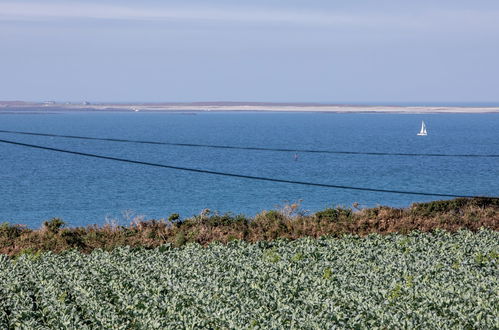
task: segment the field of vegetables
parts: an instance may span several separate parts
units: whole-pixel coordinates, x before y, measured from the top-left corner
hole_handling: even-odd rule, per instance
[[[213,243],[206,247],[191,243],[177,249],[167,245],[151,250],[122,247],[109,252],[97,250],[88,255],[73,251],[58,254],[26,254],[13,258],[0,255],[0,328],[79,328],[147,329],[162,328],[341,328],[457,328],[499,329],[499,261],[498,252],[499,232],[484,230],[478,232],[461,231],[452,234],[443,231],[397,235],[311,239],[307,238],[291,241],[262,242],[253,244],[237,241],[225,245]]]

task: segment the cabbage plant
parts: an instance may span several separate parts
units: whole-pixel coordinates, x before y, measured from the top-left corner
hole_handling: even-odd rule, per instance
[[[59,255],[28,253],[13,259],[0,255],[0,328],[30,328],[43,329],[66,328],[90,329],[99,328],[128,329],[203,328],[236,329],[278,329],[301,328],[305,329],[360,328],[378,329],[425,328],[499,329],[498,232],[484,230],[476,233],[462,231],[453,234],[441,231],[429,234],[417,233],[399,235],[310,239],[306,238],[293,241],[280,240],[253,244],[235,241],[225,245],[213,243],[205,248],[193,243],[177,249],[167,245],[151,250],[132,248],[119,248],[110,252],[99,250],[87,255],[72,250]]]

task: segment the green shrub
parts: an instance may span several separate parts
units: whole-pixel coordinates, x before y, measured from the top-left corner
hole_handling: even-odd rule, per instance
[[[484,207],[499,208],[499,199],[488,198],[484,197],[478,197],[476,198],[458,198],[450,200],[445,200],[433,201],[425,203],[416,203],[411,206],[411,213],[415,215],[424,216],[426,217],[431,216],[435,216],[439,214],[452,212],[453,213],[458,213],[462,212],[465,208],[470,206],[484,208]]]
[[[184,231],[179,231],[175,236],[174,241],[174,245],[177,247],[179,247],[187,243],[186,235],[185,235]]]
[[[315,218],[318,220],[337,221],[341,219],[347,219],[351,218],[352,214],[352,210],[347,208],[337,207],[339,208],[328,208],[319,212],[315,213]]]
[[[173,222],[177,221],[180,217],[181,216],[177,213],[173,213],[169,216],[168,221]]]
[[[275,210],[269,210],[271,211],[263,212],[262,214],[262,218],[269,221],[274,222],[280,221],[284,219],[284,216],[279,212]]]
[[[229,226],[238,223],[244,223],[248,220],[242,215],[233,216],[229,213],[227,213],[223,215],[214,215],[206,219],[204,222],[207,225],[216,227],[219,226]]]
[[[18,237],[24,232],[22,231],[28,231],[27,229],[19,225],[12,225],[7,222],[3,222],[5,223],[0,224],[0,239],[12,240],[17,238]]]
[[[25,256],[29,259],[31,260],[35,260],[39,259],[42,255],[42,251],[31,248],[27,248],[22,250],[21,250],[19,254],[17,255],[16,259],[20,258],[21,256]]]
[[[85,244],[82,237],[82,233],[79,232],[74,230],[65,230],[61,232],[61,236],[65,241],[67,245],[71,248],[81,248],[85,246]]]
[[[51,233],[55,233],[54,234],[58,233],[60,229],[64,227],[66,224],[62,219],[58,218],[53,218],[50,220],[46,221],[43,223],[43,227]]]

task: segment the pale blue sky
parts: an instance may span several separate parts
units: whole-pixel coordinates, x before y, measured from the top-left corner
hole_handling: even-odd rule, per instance
[[[499,1],[402,1],[301,0],[205,1],[19,1],[0,0],[0,100],[38,100],[113,102],[204,101],[251,101],[361,103],[499,102]]]

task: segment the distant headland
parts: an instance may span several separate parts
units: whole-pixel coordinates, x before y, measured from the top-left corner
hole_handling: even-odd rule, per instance
[[[195,112],[215,111],[252,112],[256,111],[281,112],[320,112],[343,113],[400,113],[413,114],[436,113],[499,113],[499,106],[437,106],[415,105],[406,106],[402,105],[378,105],[344,104],[300,103],[244,102],[174,102],[152,103],[93,103],[86,101],[78,102],[58,102],[54,101],[38,102],[12,101],[0,101],[0,112],[22,112],[27,111],[31,112],[64,111],[105,111],[134,112],[147,111],[180,112],[184,111]]]

